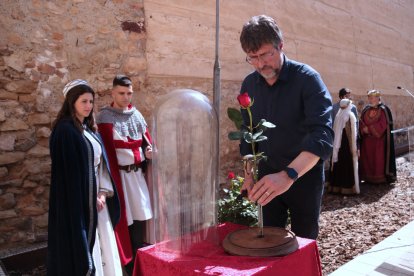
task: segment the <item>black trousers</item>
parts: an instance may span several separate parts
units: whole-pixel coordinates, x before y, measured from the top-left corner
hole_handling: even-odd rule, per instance
[[[143,247],[145,234],[146,234],[146,221],[142,221],[134,220],[132,225],[128,226],[132,248],[134,256],[135,256],[137,249]]]
[[[264,226],[272,226],[285,228],[288,220],[288,215],[290,215],[291,223],[291,229],[297,236],[312,239],[316,239],[319,231],[319,219],[324,183],[324,173],[323,162],[319,161],[318,164],[307,173],[301,177],[291,186],[289,190],[273,199],[273,200],[263,207],[263,220]],[[276,173],[277,171],[261,163],[259,174],[260,178],[267,174]]]
[[[126,265],[125,268],[127,275],[132,275],[133,271],[135,257],[136,253],[139,248],[143,247],[144,243],[144,239],[146,231],[146,221],[142,221],[134,220],[132,225],[128,226],[130,237],[133,253],[133,260]]]

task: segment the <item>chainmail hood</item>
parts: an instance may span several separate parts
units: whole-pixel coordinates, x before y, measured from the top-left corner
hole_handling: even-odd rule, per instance
[[[101,110],[97,117],[97,124],[106,123],[112,124],[114,129],[122,136],[127,137],[136,140],[140,139],[147,129],[147,125],[145,120],[141,113],[133,106],[127,110],[122,110],[114,108],[110,106],[104,106]]]

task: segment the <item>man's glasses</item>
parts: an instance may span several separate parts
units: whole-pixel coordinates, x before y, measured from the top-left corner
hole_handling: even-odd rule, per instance
[[[266,62],[269,61],[271,57],[275,54],[276,50],[277,49],[273,49],[273,50],[262,54],[257,56],[246,56],[246,62],[248,62],[250,64],[257,64],[259,61],[260,59],[262,62]]]

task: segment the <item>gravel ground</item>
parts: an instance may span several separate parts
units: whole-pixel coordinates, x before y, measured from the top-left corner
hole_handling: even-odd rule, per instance
[[[323,275],[327,275],[335,270],[339,267],[383,240],[414,219],[414,153],[410,161],[408,156],[397,158],[397,182],[390,184],[378,185],[361,183],[361,195],[351,196],[325,194],[323,200],[320,221],[320,231],[318,239],[318,244],[322,265]]]

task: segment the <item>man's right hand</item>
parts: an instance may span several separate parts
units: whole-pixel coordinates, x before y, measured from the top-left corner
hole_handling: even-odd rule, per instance
[[[147,146],[145,150],[145,157],[148,159],[152,159],[152,148],[151,146]]]

